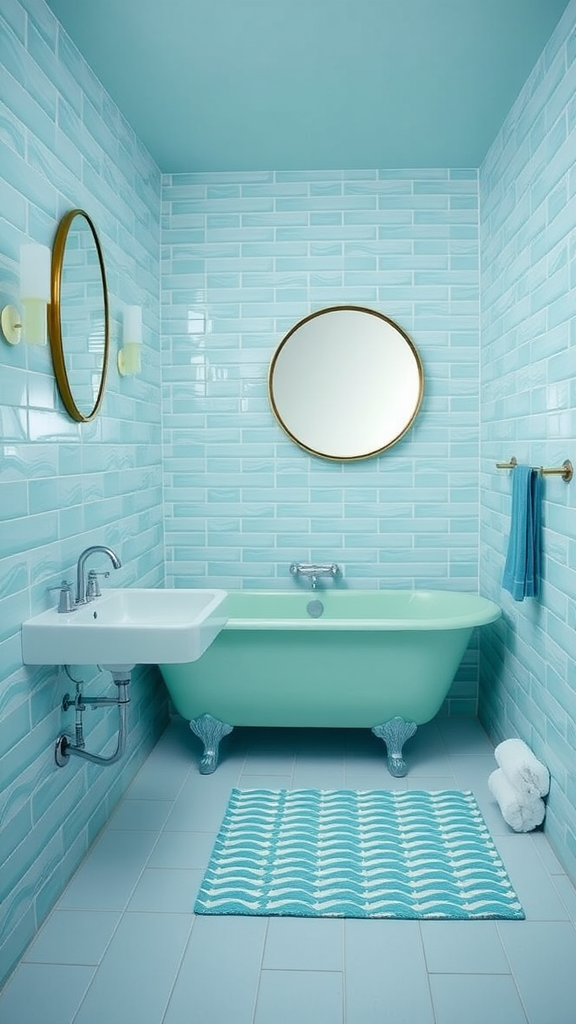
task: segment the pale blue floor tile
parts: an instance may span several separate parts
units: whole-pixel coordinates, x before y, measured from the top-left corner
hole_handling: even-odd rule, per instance
[[[403,756],[406,762],[410,776],[452,775],[452,771],[449,759],[446,753],[431,741],[427,735],[421,736],[417,733],[403,746]]]
[[[565,875],[564,869],[552,849],[543,830],[536,830],[530,833],[530,839],[535,848],[547,871],[551,875]]]
[[[428,973],[510,974],[510,968],[500,941],[495,921],[423,921],[420,925]]]
[[[291,776],[294,762],[294,756],[288,756],[281,751],[277,752],[271,751],[263,751],[253,756],[248,755],[245,760],[243,768],[243,775],[258,777],[267,776]]]
[[[297,743],[296,734],[293,729],[263,729],[257,730],[251,729],[252,743],[247,750],[244,765],[244,774],[249,775],[282,775],[291,774],[293,768]]]
[[[336,1024],[343,1024],[343,981],[340,972],[290,971],[263,970],[262,974],[253,1024]]]
[[[378,756],[362,756],[346,755],[344,759],[344,769],[346,774],[350,775],[371,773],[382,778],[389,777],[386,754],[384,748],[378,752]]]
[[[385,759],[378,764],[371,766],[367,764],[357,766],[346,763],[344,767],[344,780],[347,788],[379,790],[392,788],[407,780],[390,775]]]
[[[169,728],[162,735],[151,752],[131,785],[128,796],[152,799],[159,798],[173,799],[181,786],[196,764],[196,740],[191,731],[188,723],[176,715],[171,721]]]
[[[283,754],[262,754],[257,757],[247,756],[242,773],[241,778],[246,775],[256,778],[273,778],[291,777],[294,760],[293,758],[288,758]],[[276,788],[280,787],[278,782],[274,782],[272,787]]]
[[[125,798],[120,804],[108,823],[108,828],[112,830],[127,830],[148,831],[161,830],[173,806],[173,801],[156,799],[131,799]]]
[[[192,752],[195,742],[195,738],[190,728],[188,721],[178,714],[174,714],[170,721],[169,726],[164,732],[151,752],[141,771],[145,769],[148,764],[152,765],[156,762],[165,767],[180,764],[192,764]]]
[[[184,786],[165,822],[165,831],[218,831],[230,798],[231,790],[239,781],[236,777],[232,784],[225,775],[218,777],[218,771],[214,774],[189,780]]]
[[[421,776],[408,776],[406,779],[406,787],[410,790],[424,790],[429,791],[452,790],[457,789],[453,775],[439,776],[430,775],[430,776],[423,775]]]
[[[164,831],[160,835],[147,863],[147,867],[152,868],[177,869],[205,869],[214,846],[217,832],[174,832]]]
[[[497,767],[493,757],[472,755],[464,756],[459,754],[448,759],[448,773],[452,773],[459,789],[473,789],[477,786],[487,789],[487,781],[489,776]]]
[[[292,773],[272,775],[256,775],[243,773],[240,777],[238,785],[240,789],[252,789],[256,788],[271,789],[275,790],[292,788]]]
[[[515,834],[510,836],[494,836],[495,843],[509,874],[513,886],[523,906],[527,919],[545,921],[568,921],[569,915],[553,883],[527,834]]]
[[[576,923],[576,891],[569,878],[565,875],[558,875],[554,874],[552,877],[553,884],[560,897],[570,919],[574,923]]]
[[[306,736],[306,741],[301,744],[296,756],[293,773],[293,788],[310,788],[331,789],[344,788],[345,747],[341,734],[341,730],[337,730],[337,737],[331,736],[331,730],[326,730],[328,735],[324,742],[316,750],[312,741],[312,736]],[[313,730],[315,737],[318,731]]]
[[[183,914],[163,914],[129,913],[124,915],[73,1024],[125,1024],[129,1021],[139,1024],[160,1024],[172,990],[183,955],[193,919]]]
[[[525,922],[522,927],[513,927],[514,922],[500,922],[498,926],[517,986],[527,1011],[529,1024],[573,1024],[576,1020],[576,934],[572,923],[562,922]]]
[[[434,1024],[432,1008],[419,926],[415,921],[345,920],[345,960],[346,1024],[381,1024],[385,1021],[404,1021],[416,1024]]]
[[[98,965],[121,918],[120,912],[92,911],[55,910],[42,927],[34,941],[28,949],[24,958],[26,962],[86,965]]]
[[[500,975],[458,975],[436,974],[430,976],[430,982],[435,1015],[435,1024],[505,1024],[527,1024],[527,1019],[514,982],[510,976]],[[548,1024],[559,1024],[554,1018],[549,1018]]]
[[[204,872],[200,869],[173,869],[167,870],[154,868],[144,869],[128,904],[128,911],[164,912],[169,913],[191,913]]]
[[[395,778],[390,775],[386,768],[378,770],[370,770],[355,772],[350,772],[345,769],[344,780],[345,787],[349,789],[362,790],[372,790],[405,791],[408,787],[409,783],[407,778]],[[417,788],[422,788],[419,784]]]
[[[338,789],[344,787],[344,767],[342,763],[339,767],[331,766],[326,766],[307,764],[302,764],[298,761],[294,769],[293,778],[293,788],[298,789],[316,788],[317,789]]]
[[[95,973],[95,967],[24,963],[18,967],[0,995],[0,1021],[4,1024],[71,1024],[71,1023]]]
[[[449,756],[493,756],[494,747],[486,733],[477,719],[455,717],[436,718],[437,728]]]
[[[203,1024],[252,1024],[258,988],[267,922],[265,918],[247,917],[207,917],[196,918],[178,977],[163,1024],[181,1024],[188,1021],[197,1021]]]
[[[190,751],[185,763],[181,761],[162,763],[162,756],[166,756],[167,751],[164,746],[162,754],[158,755],[152,761],[155,751],[150,756],[128,790],[127,797],[131,799],[158,800],[174,800],[177,796],[192,770],[192,756]]]
[[[278,970],[343,971],[343,950],[344,928],[343,921],[335,919],[316,919],[279,917],[269,919],[263,965],[265,969]]]
[[[403,755],[407,765],[409,779],[417,783],[416,788],[425,788],[421,780],[425,778],[434,777],[450,777],[452,780],[450,788],[465,788],[456,785],[451,769],[449,760],[442,755],[433,756],[429,755],[419,757],[411,758],[408,752],[405,750]]]
[[[120,910],[124,909],[135,887],[157,838],[157,833],[106,830],[97,841],[67,887],[59,903],[59,909],[69,909]]]

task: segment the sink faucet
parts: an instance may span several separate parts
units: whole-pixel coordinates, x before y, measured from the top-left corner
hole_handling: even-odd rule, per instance
[[[77,565],[77,574],[76,597],[75,601],[76,605],[83,604],[89,600],[87,593],[85,577],[85,567],[87,559],[93,554],[101,552],[107,555],[111,561],[114,568],[117,569],[121,567],[121,561],[112,549],[106,546],[99,545],[95,545],[87,548],[80,554]]]

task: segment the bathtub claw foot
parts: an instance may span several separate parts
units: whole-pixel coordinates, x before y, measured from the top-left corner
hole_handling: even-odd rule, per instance
[[[417,726],[415,722],[405,720],[398,716],[386,722],[372,728],[372,732],[385,743],[387,750],[387,761],[390,774],[394,777],[404,777],[407,773],[407,766],[402,754],[403,744],[416,733]]]
[[[217,769],[219,757],[219,745],[222,738],[232,732],[233,727],[225,723],[209,714],[204,714],[190,721],[190,727],[194,734],[200,738],[204,744],[204,750],[199,767],[200,774],[211,774]]]

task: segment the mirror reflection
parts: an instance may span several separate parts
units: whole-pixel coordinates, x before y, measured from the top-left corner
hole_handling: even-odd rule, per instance
[[[278,347],[271,362],[268,384],[272,409],[282,428],[300,446],[313,454],[330,459],[347,460],[366,458],[384,451],[400,440],[412,424],[420,407],[423,395],[423,370],[419,355],[406,333],[391,319],[373,310],[355,306],[340,306],[318,311],[303,319],[290,330]]]
[[[82,422],[90,420],[96,415],[103,399],[108,361],[109,339],[108,299],[103,255],[94,225],[88,214],[81,210],[71,210],[62,219],[55,238],[52,262],[52,297],[49,309],[50,342],[55,374],[62,399],[67,410],[73,419]]]

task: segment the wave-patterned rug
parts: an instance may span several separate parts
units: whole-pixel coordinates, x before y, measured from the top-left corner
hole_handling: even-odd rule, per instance
[[[525,915],[471,791],[394,791],[233,789],[230,800],[193,910],[199,915],[330,916],[355,918],[456,919],[506,918],[523,919]]]

